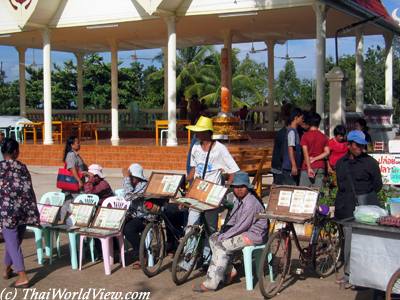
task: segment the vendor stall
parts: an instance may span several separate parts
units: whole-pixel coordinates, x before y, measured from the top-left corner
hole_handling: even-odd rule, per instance
[[[350,226],[352,229],[351,254],[350,261],[350,283],[356,286],[367,287],[385,291],[391,276],[400,266],[400,257],[399,253],[400,245],[400,228],[396,227],[377,225],[370,225],[357,222],[352,218],[339,222],[344,226]]]

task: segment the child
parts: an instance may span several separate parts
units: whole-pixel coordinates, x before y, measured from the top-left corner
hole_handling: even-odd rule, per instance
[[[347,153],[348,149],[347,143],[345,140],[346,132],[346,128],[342,125],[337,125],[334,129],[334,138],[330,139],[328,143],[329,150],[330,152],[328,164],[328,170],[329,174],[333,174],[336,166],[337,161],[341,158]]]
[[[326,167],[324,159],[329,155],[329,149],[327,145],[328,141],[328,137],[319,130],[321,119],[320,115],[312,111],[307,118],[307,122],[310,126],[309,131],[306,132],[301,139],[301,144],[304,157],[300,179],[300,186],[317,187],[322,187]]]

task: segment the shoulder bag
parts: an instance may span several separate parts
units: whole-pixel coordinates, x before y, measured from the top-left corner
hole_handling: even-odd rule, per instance
[[[73,173],[66,168],[66,164],[65,163],[63,168],[59,168],[57,176],[57,182],[56,187],[64,191],[73,192],[78,192],[79,190],[79,183],[74,176]],[[82,175],[79,171],[78,175],[81,179]]]

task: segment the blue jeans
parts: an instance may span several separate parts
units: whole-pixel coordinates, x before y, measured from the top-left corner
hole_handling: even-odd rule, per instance
[[[206,224],[207,225],[211,235],[217,231],[218,221],[218,215],[219,211],[218,209],[214,209],[209,211],[204,212],[205,216],[204,216]],[[189,209],[188,221],[187,226],[198,225],[200,225],[200,212],[192,209]],[[209,262],[211,258],[211,255],[207,255],[211,252],[208,239],[209,239],[209,237],[206,230],[206,237],[204,242],[203,253],[203,258],[206,259],[205,263]],[[187,234],[188,230],[186,230]]]

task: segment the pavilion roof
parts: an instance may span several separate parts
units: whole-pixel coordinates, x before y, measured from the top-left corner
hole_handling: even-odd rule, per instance
[[[232,1],[198,0],[125,0],[99,1],[95,6],[93,0],[41,0],[23,1],[12,0],[0,2],[0,44],[32,48],[42,48],[41,29],[47,27],[51,29],[52,49],[62,51],[80,51],[87,52],[110,51],[109,39],[116,39],[120,50],[128,50],[165,47],[167,33],[163,16],[176,15],[177,44],[180,48],[196,45],[222,44],[224,32],[231,30],[233,42],[238,43],[272,40],[307,39],[315,39],[315,13],[312,6],[319,0],[282,0],[256,1],[252,0]],[[380,0],[323,0],[330,8],[327,14],[327,37],[334,37],[338,29],[353,23],[376,16],[383,17],[363,25],[363,31],[365,35],[383,34],[390,31],[400,34],[400,27],[387,12]],[[22,2],[25,6],[16,9],[9,4]],[[354,32],[347,32],[342,36],[353,36]],[[26,2],[31,4],[26,10]]]

